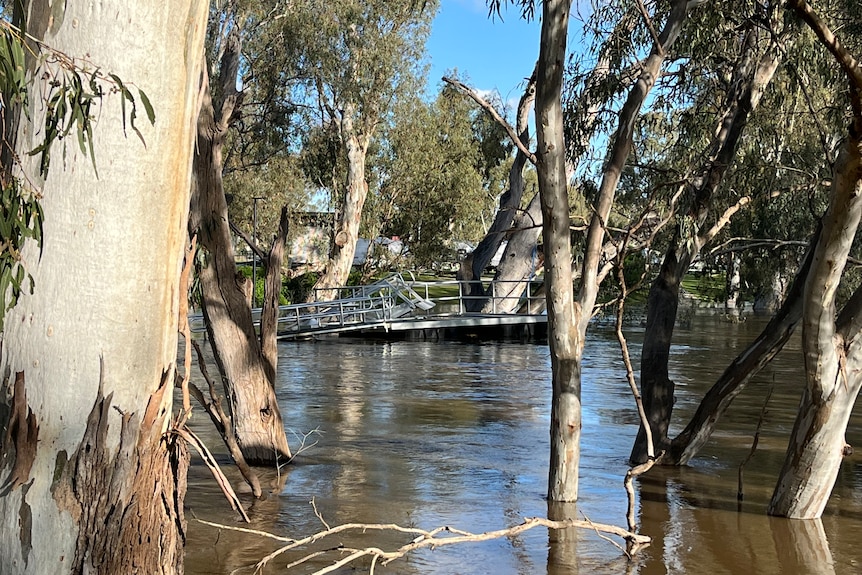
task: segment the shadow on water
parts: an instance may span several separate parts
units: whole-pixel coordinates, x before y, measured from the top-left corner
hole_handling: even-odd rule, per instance
[[[262,478],[270,496],[260,502],[241,494],[253,523],[247,527],[299,538],[323,529],[310,502],[330,525],[349,522],[393,523],[430,529],[444,524],[478,533],[518,524],[526,517],[581,518],[624,526],[626,499],[622,481],[638,422],[611,330],[592,329],[584,363],[581,493],[578,505],[546,503],[550,382],[548,348],[532,343],[375,342],[332,340],[281,344],[278,397],[286,423],[298,436],[318,428],[307,440],[319,442],[279,474],[268,470]],[[507,539],[418,551],[374,572],[408,574],[654,574],[689,573],[838,574],[862,572],[862,457],[849,456],[822,522],[770,519],[764,514],[798,403],[801,357],[796,341],[737,400],[710,443],[689,468],[652,470],[637,482],[640,529],[655,542],[630,563],[619,550],[589,531],[534,529]],[[242,527],[204,468],[194,463],[189,476],[187,574],[226,573],[251,565],[279,545],[256,535],[221,530],[194,522],[193,517]],[[678,385],[677,426],[694,411],[699,395],[763,325],[756,320],[734,325],[695,315],[690,329],[678,330],[670,371]],[[407,534],[338,535],[321,548],[374,546],[392,550],[412,539]],[[775,387],[757,452],[745,469],[745,501],[737,503],[737,465],[746,457],[768,387]],[[204,417],[192,420],[211,448],[222,449]],[[279,572],[302,554],[288,553],[272,562],[265,572]],[[290,571],[305,574],[331,564],[333,555]],[[853,417],[847,441],[859,445],[859,417]],[[627,330],[632,352],[638,352],[642,330]],[[239,486],[238,477],[221,455],[227,475]],[[358,564],[358,572],[367,572],[368,561]]]

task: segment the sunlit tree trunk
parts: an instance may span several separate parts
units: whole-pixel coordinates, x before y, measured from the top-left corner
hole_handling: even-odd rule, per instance
[[[40,189],[45,216],[43,251],[31,243],[23,255],[36,283],[33,295],[24,294],[6,319],[2,340],[3,398],[0,405],[0,570],[4,575],[60,573],[173,573],[182,572],[186,452],[169,432],[176,356],[180,274],[183,255],[200,72],[209,3],[193,0],[164,3],[148,2],[55,3],[49,11],[44,3],[26,4],[27,31],[54,48],[114,74],[144,90],[155,108],[156,125],[147,124],[139,98],[137,125],[146,146],[132,132],[125,136],[119,94],[106,90],[93,134],[98,175],[76,144],[67,145],[64,162],[57,161],[46,180],[39,179],[39,158],[26,156],[42,137],[45,108],[40,99],[51,77],[37,73],[31,95],[28,123],[20,130],[18,155],[27,181]]]
[[[835,321],[835,300],[838,287],[862,214],[862,74],[857,60],[804,0],[791,0],[788,4],[813,31],[820,41],[835,59],[848,79],[852,123],[833,168],[832,195],[804,291],[802,339],[806,384],[778,482],[768,508],[769,514],[804,519],[820,517],[831,493],[842,461],[847,452],[844,436],[852,409],[862,383],[862,288],[858,288]]]
[[[368,194],[368,185],[365,173],[365,165],[370,138],[356,130],[354,119],[355,110],[353,105],[347,105],[341,113],[339,131],[347,156],[347,168],[346,191],[338,214],[331,245],[329,258],[324,274],[319,278],[311,295],[310,299],[330,300],[337,297],[337,290],[331,289],[347,285],[354,258],[363,208]]]
[[[619,115],[618,127],[606,161],[594,211],[587,234],[581,278],[581,288],[577,303],[572,301],[572,266],[568,206],[561,116],[557,115],[559,96],[555,65],[561,68],[565,51],[565,25],[570,4],[562,2],[544,2],[536,105],[538,130],[537,167],[544,220],[545,260],[545,277],[547,288],[549,342],[552,365],[551,463],[549,477],[549,499],[556,501],[572,501],[577,499],[580,430],[581,426],[580,367],[586,331],[598,293],[599,274],[605,229],[621,174],[631,150],[635,121],[642,105],[658,78],[665,56],[682,29],[689,6],[688,2],[676,1],[656,44],[644,62],[640,76],[630,91]],[[553,85],[557,101],[550,90]]]
[[[235,436],[245,458],[249,464],[274,465],[286,462],[291,456],[274,388],[275,361],[278,356],[264,353],[254,327],[246,285],[248,280],[237,272],[222,178],[224,140],[240,97],[236,90],[236,60],[239,56],[239,41],[236,37],[222,59],[221,78],[223,101],[216,116],[207,75],[204,71],[204,93],[197,125],[197,137],[191,205],[188,227],[189,234],[198,236],[199,243],[204,250],[204,263],[198,267],[203,313],[214,356],[224,384]]]
[[[545,0],[543,10],[537,80],[536,110],[537,136],[537,172],[544,222],[545,254],[545,276],[548,287],[548,336],[552,369],[551,446],[548,497],[553,501],[575,501],[578,496],[578,473],[581,426],[581,398],[580,357],[584,344],[577,331],[571,267],[572,258],[569,225],[569,215],[561,98],[562,76],[565,57],[570,0]]]
[[[802,338],[806,383],[784,463],[768,510],[770,514],[805,519],[820,517],[831,493],[845,452],[846,445],[844,436],[852,409],[862,384],[862,345],[860,313],[862,309],[862,290],[858,290],[846,305],[836,323],[834,316],[836,293],[862,213],[862,141],[859,136],[862,120],[859,116],[836,162],[833,175],[833,194],[805,288],[803,303]]]
[[[523,310],[529,313],[540,313],[546,308],[538,298],[523,305],[518,298],[525,291],[527,284],[542,263],[538,253],[538,242],[543,223],[540,197],[537,192],[529,203],[526,209],[517,213],[507,234],[508,242],[491,285],[486,292],[493,297],[484,303],[483,313],[510,313]],[[614,51],[607,46],[601,50],[599,59],[586,82],[573,118],[568,119],[571,124],[577,126],[577,140],[566,142],[567,149],[571,151],[569,159],[571,164],[576,164],[584,151],[588,149],[601,111],[611,97],[602,87],[611,75],[611,61]],[[638,18],[633,11],[625,15],[615,29],[608,44],[631,33]],[[572,272],[579,275],[581,266],[575,265]],[[543,288],[538,291],[530,296],[542,295]],[[475,278],[477,265],[473,262]]]

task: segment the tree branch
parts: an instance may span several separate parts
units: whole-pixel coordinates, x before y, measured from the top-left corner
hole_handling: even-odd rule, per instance
[[[396,524],[375,524],[351,523],[335,526],[301,539],[294,539],[273,534],[268,532],[222,524],[196,519],[200,523],[217,528],[253,534],[285,543],[282,547],[274,551],[259,561],[254,567],[259,570],[276,557],[288,551],[306,547],[329,536],[345,532],[392,531],[416,536],[412,541],[392,551],[386,551],[377,547],[369,547],[362,549],[355,549],[339,546],[329,550],[334,553],[349,552],[348,557],[339,559],[331,565],[315,572],[315,575],[322,575],[353,562],[362,557],[371,556],[375,562],[382,560],[383,565],[405,556],[413,551],[424,548],[436,548],[448,545],[485,541],[512,537],[537,527],[545,527],[549,529],[565,529],[574,527],[617,536],[632,544],[635,550],[642,548],[650,544],[651,537],[631,532],[616,526],[596,523],[586,520],[552,520],[539,517],[531,517],[517,525],[499,530],[480,533],[473,533],[446,526],[439,527],[429,531],[417,528],[403,527]],[[320,556],[320,552],[307,555],[293,564],[299,564],[311,558]]]
[[[511,140],[516,146],[527,158],[531,163],[535,165],[537,161],[535,154],[531,152],[525,143],[521,139],[514,128],[499,114],[495,108],[475,91],[458,80],[444,76],[442,80],[456,88],[464,93],[474,100],[478,105],[489,113],[496,122],[497,122],[505,129]]]
[[[229,221],[229,225],[232,231],[242,238],[258,258],[263,261],[267,259],[267,254],[250,236],[231,221]]]
[[[854,110],[854,123],[857,129],[862,129],[862,90],[862,68],[860,68],[859,63],[848,51],[827,25],[821,20],[819,16],[805,0],[789,0],[788,4],[813,31],[827,49],[834,57],[845,72],[850,82],[850,94],[852,106]]]

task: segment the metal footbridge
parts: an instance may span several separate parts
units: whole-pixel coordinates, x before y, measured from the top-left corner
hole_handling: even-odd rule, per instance
[[[430,282],[418,281],[411,273],[396,273],[369,285],[336,288],[336,300],[279,306],[278,339],[300,339],[329,334],[345,334],[368,335],[415,331],[482,329],[493,331],[498,327],[501,331],[512,326],[523,326],[547,323],[547,315],[532,313],[497,313],[496,302],[506,303],[508,308],[524,307],[529,309],[544,300],[543,296],[533,294],[531,284],[527,282],[525,290],[517,295],[495,297],[493,290],[488,300],[493,304],[490,313],[468,312],[468,302],[476,297],[469,295],[469,283],[454,280]],[[203,327],[203,318],[196,322],[190,317],[194,332]],[[261,309],[252,311],[255,324],[259,325]]]

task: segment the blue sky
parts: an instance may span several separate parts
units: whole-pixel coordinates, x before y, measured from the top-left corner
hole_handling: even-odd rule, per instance
[[[439,13],[433,23],[431,35],[426,45],[431,65],[428,82],[430,94],[437,93],[442,75],[456,68],[460,78],[474,88],[483,92],[496,90],[505,101],[517,102],[525,84],[525,78],[531,74],[538,54],[540,23],[536,21],[527,22],[521,19],[518,9],[512,6],[503,11],[503,21],[499,17],[489,18],[485,0],[441,0]]]
[[[431,35],[426,46],[431,65],[428,81],[428,94],[436,94],[444,74],[457,68],[460,79],[480,92],[497,91],[510,108],[513,115],[526,83],[526,79],[532,72],[539,54],[539,35],[541,24],[538,19],[528,22],[522,19],[520,10],[511,1],[505,4],[501,18],[495,14],[493,18],[488,17],[487,0],[440,0],[440,7],[431,29]],[[579,49],[579,40],[582,22],[592,11],[588,0],[576,0],[572,5],[572,12],[569,24],[568,52]],[[536,0],[536,15],[541,14],[541,2]]]

